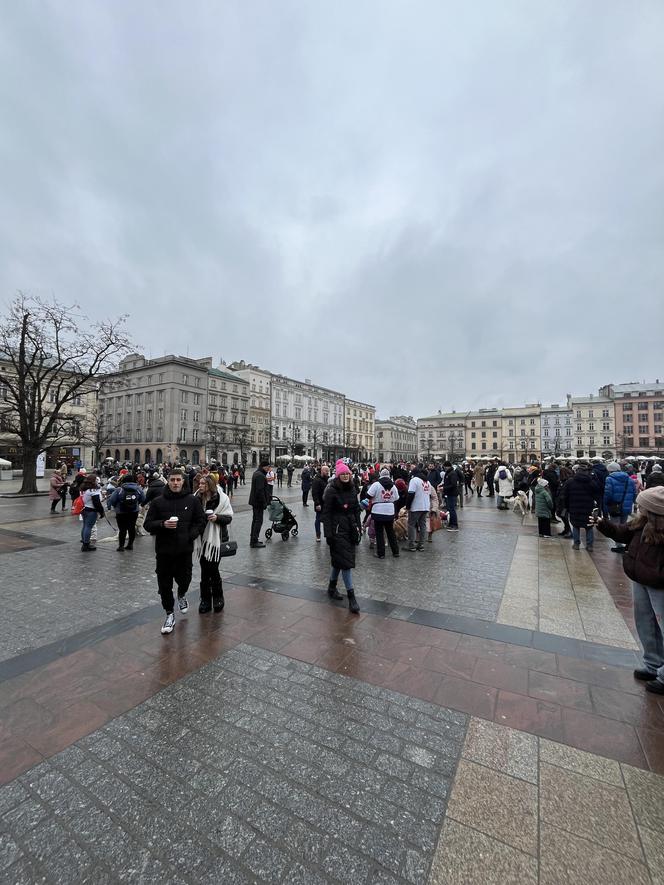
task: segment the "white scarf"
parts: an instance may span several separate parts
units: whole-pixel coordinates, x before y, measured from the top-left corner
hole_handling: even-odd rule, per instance
[[[208,521],[203,535],[196,538],[194,546],[194,553],[199,560],[202,557],[209,561],[215,562],[220,560],[221,534],[221,523],[217,521]],[[216,490],[219,495],[220,501],[214,512],[217,517],[222,516],[233,516],[233,512],[229,497],[225,493],[219,485]]]

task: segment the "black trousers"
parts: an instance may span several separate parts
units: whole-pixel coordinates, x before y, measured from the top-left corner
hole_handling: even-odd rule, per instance
[[[264,516],[264,510],[262,506],[254,506],[250,534],[250,543],[253,544],[258,542]]]
[[[538,517],[538,531],[539,535],[544,536],[551,536],[550,519],[549,517]]]
[[[209,561],[201,556],[200,563],[201,574],[200,587],[200,594],[201,602],[210,602],[218,599],[223,598],[223,588],[222,579],[219,570],[219,561]]]
[[[376,536],[377,555],[381,557],[385,555],[385,536],[387,536],[387,541],[394,556],[399,555],[399,547],[394,528],[394,518],[389,518],[384,520],[374,514],[373,520]]]
[[[184,596],[189,588],[192,576],[192,553],[183,553],[175,556],[163,555],[157,555],[156,570],[159,591],[163,608],[167,612],[172,612],[174,607],[173,583],[177,583],[178,591],[178,597]]]
[[[309,493],[309,489],[307,489],[302,491],[302,502],[305,506],[307,504]]]
[[[118,546],[123,548],[126,538],[128,537],[129,546],[133,546],[136,534],[135,529],[139,511],[131,513],[116,513],[116,521],[119,529]]]

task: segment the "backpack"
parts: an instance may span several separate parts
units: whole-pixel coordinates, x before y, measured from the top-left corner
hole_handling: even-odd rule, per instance
[[[507,479],[507,472],[505,468],[501,468],[498,474],[499,479],[503,480]]]
[[[123,509],[130,511],[134,510],[138,503],[138,495],[135,489],[129,488],[128,487],[123,489],[121,500],[121,502]]]

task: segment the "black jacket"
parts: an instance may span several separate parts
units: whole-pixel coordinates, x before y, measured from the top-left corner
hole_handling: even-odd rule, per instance
[[[592,511],[596,506],[601,506],[601,493],[599,485],[591,473],[578,471],[575,475],[565,483],[561,491],[564,506],[567,511],[570,522],[574,527],[583,527],[587,525]]]
[[[167,555],[192,554],[195,538],[202,535],[207,524],[207,520],[199,498],[189,493],[181,492],[175,493],[165,486],[164,492],[151,502],[144,523],[144,528],[151,534],[155,535],[155,550],[158,555]],[[179,520],[176,529],[166,529],[162,524],[172,516],[177,516]]]
[[[167,486],[159,479],[154,479],[149,482],[145,495],[145,503],[149,504],[157,497],[162,495]]]
[[[355,550],[361,539],[360,509],[356,491],[352,481],[347,485],[343,485],[340,480],[336,479],[327,485],[323,499],[322,521],[326,540],[330,547],[331,561],[333,567],[341,569],[355,568]]]
[[[265,509],[268,504],[268,496],[266,475],[263,470],[258,469],[253,472],[250,493],[248,502],[250,506]]]
[[[443,480],[443,494],[446,496],[458,496],[458,477],[455,468],[450,468],[445,472]]]
[[[320,506],[322,509],[323,501],[323,496],[329,480],[329,477],[324,477],[317,473],[312,484],[312,495],[314,506]]]

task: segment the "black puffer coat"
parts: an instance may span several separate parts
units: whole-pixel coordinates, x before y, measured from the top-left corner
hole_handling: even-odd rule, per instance
[[[327,485],[323,497],[322,519],[325,537],[330,549],[332,567],[342,569],[350,569],[355,567],[355,550],[361,539],[360,518],[360,508],[356,490],[352,481],[346,485],[335,479]]]
[[[587,525],[593,508],[601,505],[601,491],[599,485],[590,472],[577,471],[575,475],[565,483],[561,491],[564,504],[571,524],[575,527],[583,527]]]
[[[155,537],[155,551],[158,556],[173,556],[192,553],[196,537],[202,535],[207,525],[207,520],[199,497],[183,491],[176,493],[166,487],[163,493],[151,502],[144,523],[144,528]],[[172,516],[177,516],[179,520],[176,529],[166,529],[162,524]]]

